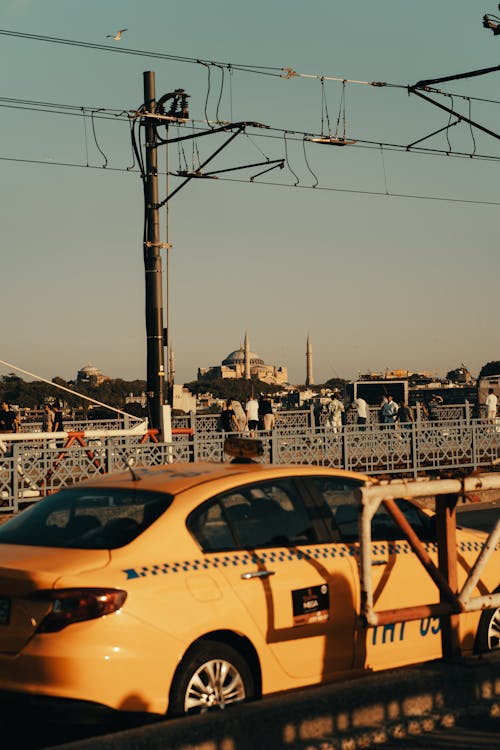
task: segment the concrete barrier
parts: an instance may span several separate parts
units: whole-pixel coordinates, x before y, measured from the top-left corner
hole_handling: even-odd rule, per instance
[[[93,750],[104,747],[108,750],[352,750],[369,747],[391,738],[431,730],[438,726],[452,725],[456,717],[480,712],[492,716],[500,716],[500,654],[489,655],[453,663],[436,662],[373,674],[351,681],[290,692],[214,713],[165,721],[113,734],[78,741],[58,746],[74,750]]]

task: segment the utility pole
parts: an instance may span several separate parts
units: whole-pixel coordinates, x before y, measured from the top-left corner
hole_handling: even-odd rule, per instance
[[[164,341],[162,295],[162,274],[158,190],[157,136],[153,121],[147,117],[144,124],[145,130],[145,206],[144,259],[145,275],[145,300],[147,351],[147,394],[151,426],[162,433],[162,409],[164,402],[164,383],[165,379],[164,360]],[[144,93],[144,105],[147,113],[156,113],[155,79],[154,72],[147,71],[143,73]]]
[[[143,74],[144,102],[137,113],[140,118],[140,127],[144,127],[144,157],[135,135],[135,122],[132,128],[132,145],[141,167],[141,177],[143,185],[145,216],[143,238],[143,249],[145,273],[145,300],[147,351],[147,394],[149,418],[152,428],[157,429],[162,440],[167,440],[169,431],[167,414],[169,410],[165,403],[165,346],[167,350],[167,364],[169,393],[168,406],[172,406],[174,375],[174,363],[170,319],[169,236],[168,202],[194,178],[215,176],[221,173],[263,166],[267,167],[253,177],[258,176],[278,167],[284,168],[285,159],[276,159],[217,170],[213,172],[203,172],[204,168],[241,133],[249,126],[261,128],[266,126],[253,122],[224,123],[218,127],[210,126],[207,130],[194,134],[180,135],[174,138],[169,138],[168,123],[185,123],[189,118],[187,95],[183,88],[167,93],[156,100],[154,72],[146,70]],[[185,179],[173,190],[169,190],[169,144],[177,143],[225,133],[230,137],[195,169],[179,170],[176,175]],[[166,146],[166,197],[160,202],[158,195],[158,145]],[[166,249],[166,265],[167,329],[163,328],[163,313],[162,290],[163,279],[161,249]],[[160,242],[160,209],[166,205],[166,243]],[[166,138],[162,137],[157,131],[160,126],[166,128]],[[172,102],[166,112],[164,104]]]

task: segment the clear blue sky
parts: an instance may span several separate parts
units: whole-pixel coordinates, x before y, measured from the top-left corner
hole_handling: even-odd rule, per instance
[[[496,225],[500,207],[500,163],[363,148],[306,145],[307,163],[318,179],[318,187],[305,161],[302,140],[240,136],[213,164],[213,169],[278,158],[288,155],[288,166],[249,183],[252,170],[230,175],[235,180],[194,180],[170,202],[170,319],[178,383],[195,379],[198,366],[216,365],[249,334],[251,347],[266,363],[287,365],[293,383],[304,382],[306,338],[311,333],[316,383],[334,376],[353,378],[361,371],[399,368],[443,374],[463,363],[475,374],[486,361],[500,358],[497,329],[500,268]],[[120,171],[133,163],[127,123],[95,120],[97,140],[109,163],[105,169],[88,120],[73,117],[2,107],[1,173],[2,215],[1,359],[41,376],[73,378],[80,367],[90,362],[111,377],[142,378],[146,375],[141,183],[137,172]],[[1,29],[227,63],[293,69],[302,74],[402,84],[499,64],[500,39],[481,27],[482,13],[496,11],[496,3],[455,0],[318,0],[314,3],[295,0],[189,0],[3,0],[0,10]],[[221,80],[220,69],[211,68],[209,98],[206,66],[0,36],[0,97],[85,107],[132,110],[142,104],[142,72],[155,70],[157,96],[180,87],[189,92],[191,117],[215,119]],[[218,113],[221,119],[258,121],[279,129],[321,133],[321,84],[318,79],[266,76],[226,71]],[[346,85],[347,135],[355,140],[409,144],[448,124],[449,116],[399,88]],[[459,125],[425,142],[432,147],[500,156],[497,140]],[[498,72],[478,78],[439,85],[446,92],[500,101]],[[472,117],[493,130],[500,129],[498,104],[471,102]],[[326,81],[324,87],[332,131],[340,111],[341,84]],[[221,143],[213,136],[197,141],[202,160]],[[122,27],[128,28],[119,43],[105,37]],[[446,99],[466,115],[468,101]],[[178,148],[170,147],[171,167],[179,167]],[[184,150],[188,162],[199,157],[188,143]],[[56,166],[56,162],[76,163],[82,167]],[[416,199],[385,194],[428,196]]]

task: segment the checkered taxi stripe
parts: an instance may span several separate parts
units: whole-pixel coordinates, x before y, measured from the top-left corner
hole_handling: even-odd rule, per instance
[[[267,551],[263,550],[258,553],[248,552],[238,552],[222,554],[209,554],[199,559],[147,565],[135,568],[122,569],[128,579],[137,579],[181,573],[187,573],[226,568],[251,566],[256,564],[271,565],[303,560],[322,560],[336,558],[359,557],[359,549],[357,545],[334,544],[317,546],[299,550],[293,548]],[[403,541],[387,543],[373,543],[372,548],[373,557],[384,556],[388,554],[405,555],[413,554],[409,544]],[[458,552],[480,552],[484,546],[478,542],[463,542],[458,545]],[[425,543],[425,547],[428,552],[437,552],[437,545],[433,543]]]

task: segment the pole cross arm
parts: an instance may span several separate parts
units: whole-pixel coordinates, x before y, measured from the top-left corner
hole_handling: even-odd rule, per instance
[[[412,93],[428,102],[452,115],[460,120],[497,139],[500,139],[500,134],[497,133],[483,126],[469,118],[442,104],[425,95],[415,87],[409,87],[409,93]]]
[[[500,70],[500,65],[472,71],[468,71],[463,73],[440,77],[432,79],[424,79],[409,87],[409,91],[413,93],[415,89],[427,88],[433,84],[469,78],[496,72]]]
[[[219,127],[210,129],[197,133],[171,138],[164,139],[157,133],[158,140],[165,145],[176,143],[183,141],[191,140],[211,135],[222,132],[227,132],[236,128],[239,133],[247,127],[264,128],[268,130],[269,126],[253,122],[241,121],[243,122],[231,123],[225,123]],[[156,119],[163,119],[160,117],[152,116]]]
[[[240,123],[237,129],[224,144],[223,144],[209,157],[205,161],[199,165],[199,171],[214,158],[225,148],[243,131],[246,126],[246,123]],[[168,195],[166,197],[159,205],[160,208],[164,205],[177,193],[196,175],[190,173],[186,178],[179,186]]]
[[[268,160],[260,162],[242,165],[234,167],[210,171],[211,172],[202,172],[199,170],[195,170],[192,172],[183,171],[175,173],[179,176],[206,177],[213,177],[219,174],[242,170],[259,166],[263,166],[276,165],[274,166],[284,165],[284,159],[277,159],[273,160]]]

